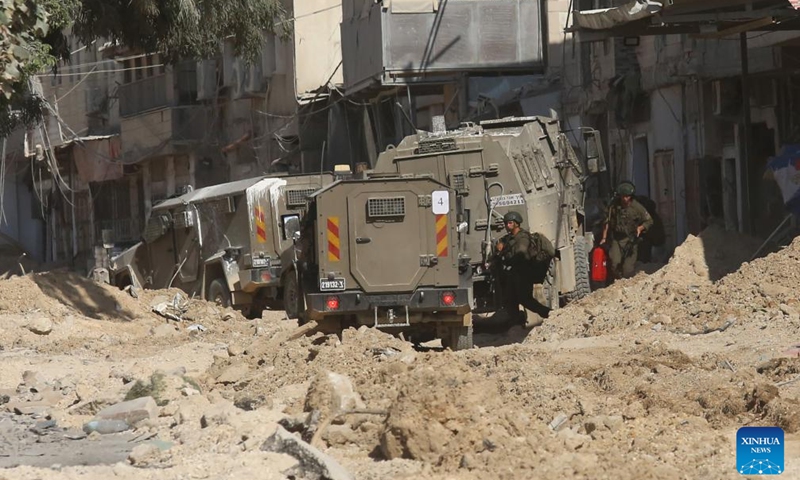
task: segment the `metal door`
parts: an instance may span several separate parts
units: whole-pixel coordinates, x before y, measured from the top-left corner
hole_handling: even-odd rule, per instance
[[[421,265],[421,256],[428,255],[428,226],[424,214],[431,213],[418,207],[418,195],[410,189],[398,191],[367,191],[359,193],[348,198],[348,222],[352,233],[350,237],[351,273],[366,292],[410,292],[416,288],[428,267]]]

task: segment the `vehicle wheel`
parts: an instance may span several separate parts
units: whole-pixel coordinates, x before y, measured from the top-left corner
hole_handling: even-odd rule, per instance
[[[445,349],[449,348],[453,351],[459,351],[473,348],[473,326],[462,326],[453,326],[448,328],[445,336],[442,340],[442,344]]]
[[[297,276],[295,271],[287,272],[283,288],[283,304],[286,314],[289,319],[298,319],[303,308],[302,307],[302,298],[298,283]]]
[[[590,294],[592,290],[591,288],[589,258],[589,247],[585,237],[581,236],[576,239],[574,246],[576,287],[575,291],[571,292],[567,295],[568,302],[576,301]]]
[[[227,285],[223,279],[215,279],[210,283],[208,293],[208,299],[220,306],[226,308],[231,306],[231,294]]]

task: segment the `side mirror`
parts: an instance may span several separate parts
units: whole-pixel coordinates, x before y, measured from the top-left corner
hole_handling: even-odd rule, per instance
[[[295,244],[296,243],[300,240],[301,234],[299,231],[295,231],[292,235],[292,240]]]
[[[586,162],[587,168],[590,173],[595,174],[606,171],[607,167],[605,162],[600,134],[597,130],[592,130],[584,133],[585,148],[586,156]]]

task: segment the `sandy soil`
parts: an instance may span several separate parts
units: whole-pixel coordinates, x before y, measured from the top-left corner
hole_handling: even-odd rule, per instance
[[[681,245],[667,265],[616,284],[558,312],[537,329],[490,329],[476,335],[476,349],[455,353],[434,347],[418,348],[374,329],[346,330],[340,337],[317,334],[286,341],[297,324],[272,311],[253,321],[201,301],[180,299],[182,322],[166,319],[151,311],[155,304],[172,301],[178,291],[137,292],[137,297],[61,271],[12,277],[0,283],[0,479],[131,478],[318,478],[289,455],[260,449],[280,424],[331,457],[354,478],[463,479],[549,478],[614,479],[735,478],[735,432],[744,425],[779,425],[786,431],[786,472],[779,478],[800,478],[800,297],[800,239],[779,253],[742,265],[754,250],[752,240],[711,229]],[[82,429],[101,409],[142,393],[155,397],[159,414],[120,434],[82,434]]]

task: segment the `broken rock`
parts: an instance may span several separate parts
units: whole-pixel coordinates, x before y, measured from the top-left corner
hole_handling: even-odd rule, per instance
[[[324,412],[325,416],[331,414],[335,415],[349,410],[360,409],[364,409],[365,405],[359,394],[355,390],[349,377],[333,372],[328,372],[325,374],[321,375],[315,379],[310,388],[306,401],[306,411],[310,411],[318,409]]]
[[[26,328],[30,331],[38,335],[47,335],[51,333],[53,328],[53,323],[49,318],[43,317],[35,317],[26,323]]]
[[[276,432],[261,446],[261,450],[271,452],[287,454],[293,457],[299,461],[300,475],[295,476],[311,479],[342,480],[354,480],[355,477],[348,472],[337,462],[332,458],[319,450],[288,432],[279,425]]]
[[[110,420],[125,420],[129,425],[134,425],[143,420],[148,419],[157,418],[159,413],[158,407],[155,401],[152,397],[143,397],[132,400],[116,404],[106,408],[97,413],[96,417],[99,419]]]
[[[142,443],[144,444],[137,445],[131,452],[128,457],[128,461],[133,465],[142,465],[152,463],[157,460],[160,455],[160,450],[156,445],[149,443]]]
[[[230,357],[240,356],[244,353],[244,349],[241,345],[235,344],[230,344],[227,349],[227,352]]]
[[[216,383],[227,384],[239,383],[249,372],[249,368],[247,364],[243,363],[238,363],[228,367],[219,374],[216,379]]]

